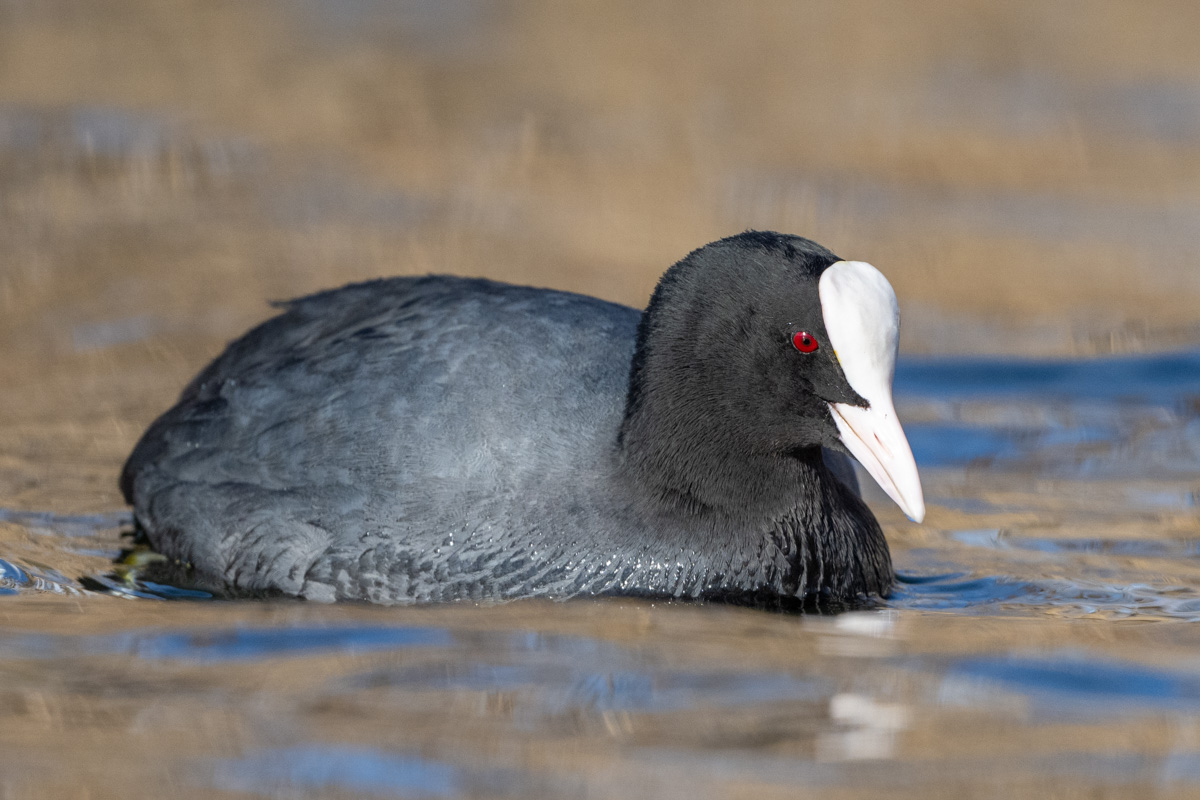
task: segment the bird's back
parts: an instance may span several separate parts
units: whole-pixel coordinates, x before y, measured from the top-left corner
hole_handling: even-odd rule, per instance
[[[303,298],[234,343],[186,388],[178,403],[149,428],[125,466],[120,485],[158,549],[240,587],[302,593],[316,562],[369,558],[373,548],[387,546],[387,559],[341,580],[357,583],[348,594],[383,600],[437,593],[436,558],[447,540],[507,535],[534,519],[539,527],[569,526],[607,467],[623,411],[639,311],[578,295],[448,277],[384,279]],[[431,561],[428,587],[404,586],[404,574],[426,575],[413,564]],[[338,582],[336,565],[326,581]]]

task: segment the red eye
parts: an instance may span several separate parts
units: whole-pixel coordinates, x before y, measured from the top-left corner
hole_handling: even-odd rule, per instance
[[[801,331],[794,334],[792,338],[792,342],[795,348],[803,353],[811,353],[815,351],[819,348],[819,344],[817,340],[813,335],[806,331]]]

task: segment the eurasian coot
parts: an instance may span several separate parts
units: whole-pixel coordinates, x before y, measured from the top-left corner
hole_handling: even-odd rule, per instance
[[[870,264],[843,261],[807,238],[751,231],[700,247],[665,272],[645,312],[582,295],[446,276],[382,279],[304,297],[235,342],[187,386],[177,404],[150,426],[124,467],[120,485],[151,545],[202,582],[237,592],[283,593],[315,600],[357,599],[388,603],[611,595],[715,600],[787,607],[816,603],[852,604],[887,595],[894,579],[887,544],[840,453],[851,452],[912,519],[925,514],[919,477],[890,398],[899,320],[895,295],[885,278]]]

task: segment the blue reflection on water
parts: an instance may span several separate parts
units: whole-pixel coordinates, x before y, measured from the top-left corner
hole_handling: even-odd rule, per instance
[[[301,626],[282,628],[239,628],[219,630],[170,631],[137,631],[104,636],[71,637],[48,634],[17,634],[0,637],[0,646],[9,658],[55,658],[76,655],[112,655],[126,654],[149,660],[183,660],[208,663],[309,655],[321,651],[364,652],[416,647],[447,646],[455,641],[446,629],[427,627],[349,626],[345,627]]]
[[[905,425],[905,432],[917,463],[923,466],[935,467],[961,465],[984,459],[1016,456],[1020,451],[1011,433],[983,427],[948,424],[924,424],[918,423]]]
[[[459,793],[460,782],[457,770],[450,765],[409,754],[401,755],[370,749],[358,749],[337,745],[306,745],[292,748],[259,752],[241,759],[218,762],[213,782],[217,788],[227,791],[272,794],[282,789],[329,789],[385,795],[443,797]]]
[[[1083,360],[1016,360],[996,358],[905,357],[898,364],[894,389],[903,414],[907,404],[921,410],[904,425],[917,462],[921,467],[1008,466],[1019,462],[1044,474],[1077,477],[1096,477],[1133,457],[1151,461],[1158,472],[1192,471],[1200,457],[1200,350],[1153,355],[1112,357]]]
[[[435,628],[370,627],[297,627],[277,629],[238,629],[210,632],[200,631],[176,632],[138,637],[134,649],[139,657],[153,659],[183,659],[205,661],[231,661],[304,654],[322,650],[353,651],[369,651],[399,648],[448,645],[454,640],[448,631]]]
[[[916,422],[905,425],[906,435],[918,464],[924,467],[945,467],[1016,459],[1040,450],[1116,442],[1121,434],[1115,429],[1106,430],[1094,426],[1040,429],[1021,429],[986,427],[959,424],[927,423]]]
[[[954,664],[947,670],[947,676],[997,684],[1036,697],[1045,709],[1082,706],[1097,713],[1115,710],[1126,710],[1130,706],[1193,711],[1200,708],[1200,676],[1146,667],[1138,664],[1113,660],[1076,652],[1066,652],[1047,657],[1004,655],[967,658]]]
[[[896,396],[917,396],[947,399],[1024,395],[1110,401],[1128,400],[1169,406],[1186,397],[1200,395],[1200,351],[1182,351],[1152,355],[1118,356],[1079,360],[1056,359],[1022,360],[991,358],[903,357],[897,363],[895,386]]]
[[[913,575],[898,573],[896,584],[889,602],[890,606],[915,609],[958,610],[974,609],[990,610],[1002,604],[1034,604],[1044,602],[1046,593],[1033,583],[1006,576],[974,576],[967,573],[950,573],[931,575]]]
[[[938,574],[897,574],[897,583],[887,605],[895,608],[945,610],[972,613],[993,613],[1033,606],[1059,609],[1061,613],[1076,617],[1098,614],[1108,618],[1130,617],[1141,614],[1200,622],[1200,598],[1194,588],[1183,586],[1115,582],[1093,578],[1042,578],[1028,580],[1002,575],[979,576],[966,572],[947,572]]]
[[[10,562],[0,559],[0,587],[8,584],[23,585],[29,582],[29,578],[21,568]],[[15,589],[11,592],[15,594]]]
[[[52,568],[41,566],[20,565],[9,560],[0,558],[0,595],[15,595],[27,590],[51,592],[58,594],[72,594],[78,592],[77,584]]]
[[[1010,531],[995,529],[956,530],[949,535],[952,540],[967,545],[1001,550],[1010,549],[1026,550],[1051,554],[1097,554],[1143,558],[1195,558],[1200,555],[1200,541],[1192,539],[1170,539],[1164,540],[1142,539],[1071,538],[1046,538],[1015,535]]]

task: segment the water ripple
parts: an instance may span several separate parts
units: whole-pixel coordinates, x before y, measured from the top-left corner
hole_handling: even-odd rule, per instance
[[[1183,712],[1200,710],[1200,675],[1174,670],[1151,668],[1131,661],[1115,660],[1098,654],[1076,651],[1060,651],[1047,654],[1008,654],[973,656],[953,663],[946,671],[946,680],[952,682],[967,680],[981,688],[994,686],[1028,695],[1036,699],[1038,711],[1100,714],[1157,709]]]
[[[35,633],[0,634],[0,646],[10,658],[44,659],[92,655],[127,655],[142,659],[209,663],[251,661],[273,658],[306,656],[323,653],[357,653],[421,647],[448,646],[456,640],[449,632],[442,628],[371,626],[293,626],[277,628],[238,627],[227,629],[172,631],[146,630],[94,636],[65,636]]]
[[[1137,616],[1141,618],[1166,618],[1200,621],[1200,596],[1190,587],[1174,585],[1158,586],[1142,583],[1122,584],[1083,579],[1025,579],[1003,575],[975,575],[967,573],[928,574],[898,574],[897,586],[888,604],[896,608],[981,613],[1000,613],[1019,609],[1049,611],[1064,616],[1118,618]]]
[[[75,582],[55,570],[48,568],[40,568],[22,567],[12,561],[0,558],[0,595],[15,595],[23,591],[49,592],[59,594],[79,594],[80,590]]]

